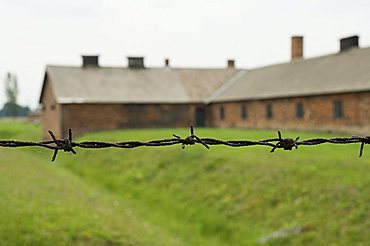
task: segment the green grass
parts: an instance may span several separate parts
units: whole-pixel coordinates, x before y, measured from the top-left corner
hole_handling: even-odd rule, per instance
[[[46,150],[26,149],[18,150],[0,149],[1,158],[0,173],[0,219],[9,222],[0,224],[0,237],[10,244],[49,244],[53,243],[62,244],[175,245],[259,245],[264,239],[265,245],[368,245],[370,223],[370,153],[365,146],[364,158],[357,158],[359,145],[327,145],[303,147],[297,150],[289,151],[276,150],[272,155],[266,147],[233,148],[213,145],[209,151],[201,146],[188,146],[184,151],[178,146],[152,148],[89,150],[77,149],[78,155],[60,153],[55,164],[50,164],[51,152]],[[172,132],[182,136],[188,135],[188,129],[152,129],[103,132],[84,135],[77,140],[103,140],[112,141],[157,139],[171,137]],[[200,129],[195,132],[203,137],[214,137],[224,139],[257,139],[274,137],[277,133],[270,131],[259,131],[236,129]],[[2,123],[0,129],[0,138],[36,139],[40,136],[39,127],[25,124],[13,125]],[[283,136],[307,138],[331,135],[289,132]]]
[[[151,245],[180,244],[176,238],[167,234],[158,226],[147,223],[144,219],[140,218],[126,205],[124,200],[100,187],[91,186],[82,179],[65,169],[60,164],[56,165],[50,163],[50,152],[31,148],[26,149],[0,149],[0,237],[1,245]],[[28,139],[38,139],[40,135],[39,127],[30,125],[16,123],[10,124],[1,123],[0,133],[7,138]]]

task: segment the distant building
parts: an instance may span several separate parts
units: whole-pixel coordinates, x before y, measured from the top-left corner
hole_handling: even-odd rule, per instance
[[[303,59],[303,37],[292,37],[292,57],[291,62],[244,71],[242,76],[221,87],[205,101],[210,115],[212,115],[211,126],[224,127],[238,127],[288,129],[350,130],[356,128],[370,127],[370,48],[359,48],[357,36],[341,39],[339,53],[308,59]]]
[[[303,59],[303,37],[292,37],[292,62],[248,70],[237,70],[233,60],[229,61],[226,69],[197,69],[171,68],[167,59],[163,68],[145,68],[143,57],[129,57],[128,68],[99,67],[97,56],[83,56],[83,67],[47,66],[40,101],[43,106],[43,116],[42,121],[45,134],[49,128],[54,130],[59,137],[66,134],[67,129],[71,128],[77,133],[124,128],[171,127],[186,127],[192,124],[198,126],[297,129],[348,129],[370,127],[370,48],[359,48],[357,36],[341,39],[339,53],[310,59]]]
[[[72,128],[75,133],[126,128],[177,127],[187,127],[191,125],[203,126],[207,124],[206,120],[204,100],[225,82],[238,72],[231,61],[226,69],[171,68],[167,58],[164,67],[156,68],[145,68],[143,57],[128,57],[128,68],[118,67],[99,67],[98,56],[83,56],[82,67],[47,66],[40,98],[40,102],[43,106],[43,113],[42,122],[44,130],[44,137],[48,137],[47,130],[52,129],[59,137],[67,133],[68,128]]]

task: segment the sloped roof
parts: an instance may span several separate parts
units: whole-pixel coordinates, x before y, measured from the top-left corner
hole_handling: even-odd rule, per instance
[[[281,98],[290,97],[342,93],[347,92],[366,91],[370,90],[370,48],[355,48],[345,52],[309,59],[300,59],[288,63],[276,65],[249,70],[246,73],[216,95],[212,95],[205,100],[209,103],[216,102],[245,100],[258,99]]]
[[[238,71],[234,69],[193,69],[171,68],[151,68],[137,69],[105,67],[85,67],[47,66],[46,73],[47,81],[51,82],[53,92],[58,103],[188,103],[201,102]],[[42,101],[42,93],[39,101]]]

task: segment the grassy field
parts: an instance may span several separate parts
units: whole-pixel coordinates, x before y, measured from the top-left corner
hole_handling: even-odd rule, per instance
[[[315,147],[304,147],[292,152],[277,150],[272,154],[264,147],[231,148],[222,146],[214,146],[207,150],[201,146],[190,146],[183,150],[179,146],[122,150],[113,149],[99,150],[85,150],[77,149],[78,155],[60,153],[55,163],[50,163],[51,151],[30,148],[20,149],[0,149],[0,239],[2,244],[55,245],[81,244],[98,245],[368,245],[370,225],[370,153],[366,147],[363,158],[357,158],[359,145],[323,145]],[[105,140],[109,141],[146,140],[171,137],[172,132],[182,136],[188,135],[188,129],[156,129],[104,132],[84,135],[77,140]],[[198,129],[196,133],[203,137],[215,137],[225,139],[257,139],[276,136],[276,132],[235,129]],[[0,139],[40,139],[40,127],[22,123],[0,123]],[[308,138],[324,134],[285,132],[285,136]]]

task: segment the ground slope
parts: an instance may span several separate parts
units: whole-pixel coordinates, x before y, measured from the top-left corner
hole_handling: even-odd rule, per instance
[[[124,201],[103,189],[85,183],[83,179],[64,169],[60,165],[50,164],[50,152],[37,149],[2,149],[0,151],[0,240],[2,245],[164,245],[168,244],[180,245],[181,242],[162,232],[160,228],[152,225],[137,217],[129,207],[125,205]],[[16,123],[1,123],[0,130],[1,139],[14,139],[35,140],[39,138],[39,127],[35,126]]]
[[[331,245],[367,245],[370,225],[370,153],[366,146],[364,158],[357,158],[359,145],[322,145],[324,146],[302,148],[288,152],[277,150],[272,155],[266,147],[249,147],[236,149],[222,146],[215,146],[208,150],[201,146],[189,146],[183,151],[180,146],[152,148],[93,150],[77,149],[78,154],[60,153],[55,164],[50,163],[51,151],[27,148],[22,150],[16,149],[0,149],[0,220],[7,223],[0,223],[0,238],[11,244],[36,244],[143,245]],[[103,132],[81,136],[78,140],[105,140],[109,141],[146,140],[171,137],[172,132],[185,137],[189,132],[185,129],[152,129]],[[201,137],[215,137],[225,139],[255,139],[276,137],[274,131],[257,131],[234,129],[195,129]],[[36,139],[41,135],[37,133],[39,126],[0,124],[0,138]],[[324,134],[297,133],[291,131],[283,136],[306,138]]]
[[[90,183],[108,190],[132,205],[138,213],[149,221],[158,225],[169,233],[175,235],[190,245],[256,245],[260,244],[275,245],[367,245],[370,225],[370,152],[366,149],[364,158],[358,159],[359,144],[343,146],[337,145],[325,145],[314,147],[302,147],[298,150],[288,151],[276,150],[272,155],[266,147],[233,148],[222,146],[215,146],[208,150],[200,146],[190,146],[183,150],[179,146],[122,150],[80,150],[78,156],[66,155],[61,157],[58,163]],[[185,129],[153,129],[106,132],[86,135],[80,139],[119,141],[140,139],[145,140],[171,137],[172,132],[185,137],[189,132]],[[227,139],[251,138],[256,139],[276,137],[276,132],[233,129],[201,129],[196,131],[200,136]],[[324,134],[297,133],[284,133],[293,137],[308,138]]]

